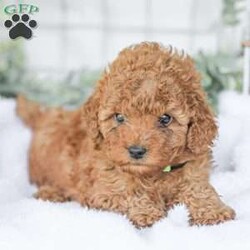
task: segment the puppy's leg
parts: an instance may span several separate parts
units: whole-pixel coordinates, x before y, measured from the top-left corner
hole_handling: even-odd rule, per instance
[[[39,189],[35,195],[34,193],[34,197],[38,199],[47,200],[54,202],[64,202],[69,200],[69,198],[64,195],[63,192],[54,187],[48,185],[44,185],[44,186],[39,187]]]
[[[148,195],[145,194],[139,197],[131,197],[128,201],[128,211],[127,216],[134,225],[139,228],[143,227],[147,227],[150,226],[165,216],[166,214],[164,201],[160,198],[156,199],[156,197],[153,198],[155,199],[151,199]]]
[[[180,198],[180,202],[186,204],[189,210],[190,214],[190,221],[189,221],[191,225],[201,225],[205,224],[209,225],[218,224],[228,220],[231,220],[235,218],[235,213],[233,209],[223,203],[220,199],[214,188],[208,183],[201,182],[203,183],[196,182],[189,185],[185,187],[185,191],[181,192]]]

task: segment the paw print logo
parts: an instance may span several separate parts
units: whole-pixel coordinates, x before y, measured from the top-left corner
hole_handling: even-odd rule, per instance
[[[15,39],[18,37],[22,37],[28,39],[30,39],[31,38],[33,33],[32,30],[32,29],[37,27],[37,22],[34,20],[30,20],[30,18],[27,14],[23,14],[20,18],[20,15],[16,14],[14,14],[11,19],[13,20],[6,20],[4,24],[5,27],[9,29],[9,36],[11,39]]]

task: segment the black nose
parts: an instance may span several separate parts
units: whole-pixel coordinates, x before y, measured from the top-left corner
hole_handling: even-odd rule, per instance
[[[132,146],[128,148],[129,153],[131,157],[135,159],[139,159],[143,158],[147,150],[143,147],[139,146]]]

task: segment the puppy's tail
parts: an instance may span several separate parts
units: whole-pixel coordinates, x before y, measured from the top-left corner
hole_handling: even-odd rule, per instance
[[[17,98],[16,112],[19,117],[24,121],[24,123],[33,129],[35,129],[38,123],[39,118],[40,119],[44,112],[43,113],[42,108],[39,104],[25,98],[24,96],[20,95]]]

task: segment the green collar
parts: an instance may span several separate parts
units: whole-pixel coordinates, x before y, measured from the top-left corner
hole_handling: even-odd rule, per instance
[[[174,165],[169,165],[164,167],[163,172],[167,172],[165,173],[171,172],[175,170],[179,169],[185,166],[187,162],[183,162],[185,163],[182,163]]]

